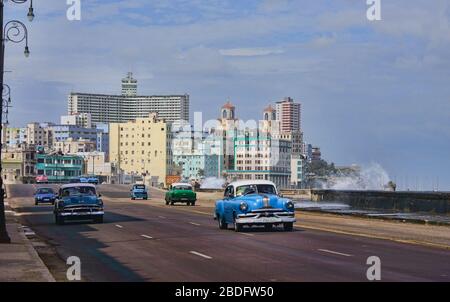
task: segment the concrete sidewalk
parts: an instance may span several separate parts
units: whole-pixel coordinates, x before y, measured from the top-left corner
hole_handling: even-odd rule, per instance
[[[30,241],[26,236],[25,232],[26,228],[19,224],[14,214],[8,206],[6,206],[6,221],[8,233],[11,239],[11,244],[0,244],[0,282],[54,282],[55,280],[41,259]]]

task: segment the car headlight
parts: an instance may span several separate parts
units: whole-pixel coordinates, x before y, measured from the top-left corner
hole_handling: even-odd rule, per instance
[[[248,204],[244,202],[243,201],[240,205],[240,207],[239,207],[241,211],[246,212],[248,209]]]
[[[294,210],[295,207],[293,202],[292,201],[288,201],[286,204],[286,208],[289,210]]]

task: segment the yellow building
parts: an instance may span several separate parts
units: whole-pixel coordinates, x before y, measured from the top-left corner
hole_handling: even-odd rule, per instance
[[[156,113],[150,113],[148,118],[139,118],[133,121],[125,123],[110,123],[110,145],[109,149],[111,162],[122,173],[137,175],[143,175],[147,181],[154,185],[166,184],[166,176],[172,174],[172,159],[170,147],[170,131],[169,126],[165,121],[158,118]]]

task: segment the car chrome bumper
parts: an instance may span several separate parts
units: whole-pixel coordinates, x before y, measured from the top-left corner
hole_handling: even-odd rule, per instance
[[[58,213],[59,216],[66,217],[72,217],[89,216],[102,216],[104,215],[104,211],[94,211],[90,212],[62,212]]]
[[[255,213],[239,215],[236,220],[236,223],[241,224],[248,224],[252,225],[263,224],[273,224],[292,223],[296,223],[295,213],[284,212],[282,213],[275,213],[269,216],[262,213],[254,214]]]

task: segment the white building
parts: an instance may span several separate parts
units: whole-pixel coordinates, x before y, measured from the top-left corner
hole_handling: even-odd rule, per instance
[[[142,96],[137,95],[137,80],[133,79],[131,72],[126,78],[122,80],[122,95],[91,94],[87,93],[80,93],[72,92],[68,97],[68,114],[72,115],[80,113],[87,113],[91,114],[92,123],[119,123],[131,121],[137,118],[147,118],[149,113],[158,113],[158,117],[170,123],[175,121],[182,120],[189,121],[189,95],[164,95]]]
[[[107,155],[103,152],[80,152],[76,154],[83,157],[85,161],[85,173],[89,175],[93,175],[102,176],[107,179],[112,176],[112,167],[110,162],[107,162]]]
[[[40,123],[34,122],[36,123],[29,123],[25,129],[24,134],[23,140],[26,144],[31,145],[41,146],[45,148],[51,148],[53,144],[53,137],[54,139],[53,130],[53,124],[49,123]]]
[[[91,114],[87,113],[77,113],[77,114],[61,116],[61,125],[74,125],[85,128],[92,128],[92,121]]]
[[[122,79],[122,95],[129,96],[136,96],[137,94],[137,80],[133,78],[133,74],[130,72],[129,71],[126,78]]]

